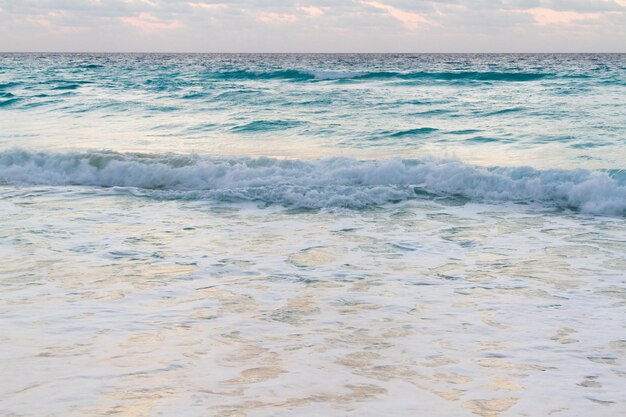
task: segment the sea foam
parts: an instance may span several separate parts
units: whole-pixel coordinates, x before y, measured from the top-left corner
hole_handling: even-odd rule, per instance
[[[364,161],[348,158],[333,158],[313,160],[282,160],[266,158],[222,158],[197,155],[151,154],[127,154],[104,151],[55,153],[13,149],[0,152],[0,182],[7,184],[28,184],[66,186],[128,187],[141,194],[157,198],[210,199],[225,201],[253,201],[302,208],[346,207],[355,209],[423,197],[452,196],[472,201],[495,203],[501,202],[536,203],[559,208],[568,208],[591,214],[622,216],[626,214],[626,186],[623,180],[605,171],[551,169],[539,170],[528,167],[481,167],[465,164],[460,161],[429,158],[409,160],[395,159]]]

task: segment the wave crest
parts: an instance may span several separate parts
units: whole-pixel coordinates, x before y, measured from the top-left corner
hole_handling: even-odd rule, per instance
[[[64,186],[77,185],[111,187],[129,187],[143,194],[157,198],[204,199],[226,201],[255,201],[301,208],[320,208],[337,207],[360,208],[417,198],[421,195],[456,196],[479,202],[533,202],[561,208],[569,208],[592,214],[625,216],[626,212],[626,185],[608,172],[581,170],[539,170],[527,167],[509,168],[485,168],[465,164],[459,161],[438,159],[361,161],[348,158],[332,158],[309,161],[260,158],[218,158],[195,155],[173,155],[125,154],[112,152],[56,153],[15,149],[0,152],[0,182],[7,184],[30,184]]]

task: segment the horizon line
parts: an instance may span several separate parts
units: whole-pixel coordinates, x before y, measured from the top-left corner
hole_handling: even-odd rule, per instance
[[[377,51],[359,52],[305,52],[299,51],[278,52],[262,51],[258,52],[244,51],[164,51],[0,51],[0,54],[104,54],[243,54],[261,54],[270,55],[289,54],[312,55],[338,55],[347,54],[356,55],[360,54],[399,55],[419,54],[424,55],[449,54],[455,54],[459,55],[466,54],[493,54],[510,55],[533,54],[537,55],[542,54],[561,54],[565,55],[584,54],[626,54],[626,51],[617,52],[613,51],[579,51],[575,52],[553,51],[500,52],[502,51],[476,52],[448,52],[444,51],[440,52],[381,52]]]

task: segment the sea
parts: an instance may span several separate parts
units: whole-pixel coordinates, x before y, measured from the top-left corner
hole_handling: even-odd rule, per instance
[[[243,417],[516,416],[613,417],[626,414],[626,54],[9,54],[0,54],[0,416],[128,416]]]

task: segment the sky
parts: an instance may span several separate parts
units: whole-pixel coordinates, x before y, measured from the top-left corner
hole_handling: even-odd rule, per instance
[[[228,0],[0,0],[0,51],[5,52],[279,52],[626,52],[626,0],[296,0]]]

